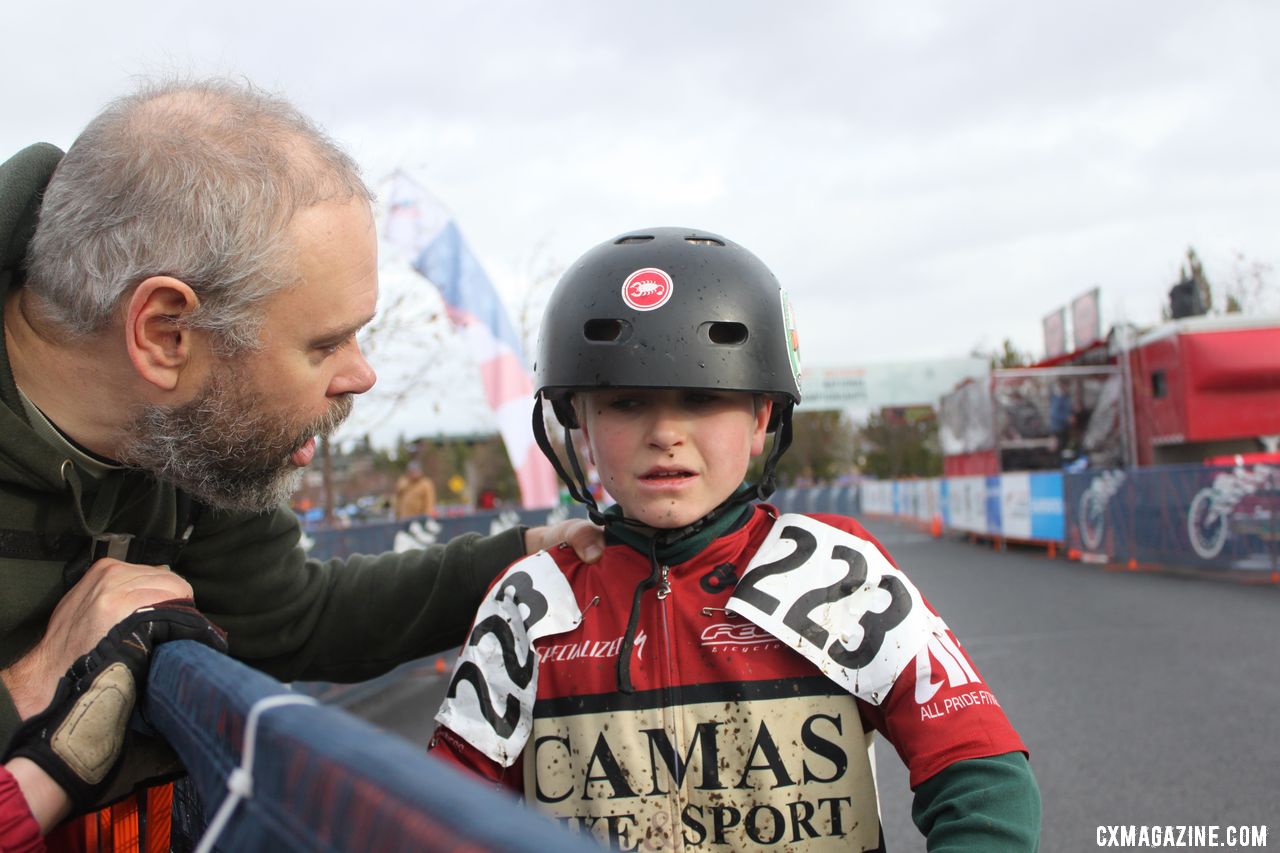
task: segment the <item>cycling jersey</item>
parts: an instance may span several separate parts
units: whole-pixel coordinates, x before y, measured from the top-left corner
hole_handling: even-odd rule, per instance
[[[515,790],[568,825],[621,850],[748,849],[776,845],[795,850],[882,849],[871,749],[873,731],[885,735],[909,769],[913,788],[956,761],[1026,750],[956,638],[877,542],[857,522],[845,517],[782,515],[762,504],[739,529],[720,537],[687,562],[661,566],[656,585],[643,590],[631,658],[633,693],[617,691],[616,659],[623,644],[634,591],[652,577],[650,558],[626,545],[611,544],[598,564],[582,564],[567,547],[516,562],[490,590],[456,668],[431,746],[438,754]]]

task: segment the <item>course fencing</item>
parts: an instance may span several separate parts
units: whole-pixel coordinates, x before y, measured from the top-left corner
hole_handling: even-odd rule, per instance
[[[425,754],[420,747],[381,731],[341,711],[315,704],[266,676],[190,640],[160,645],[152,661],[142,710],[146,718],[179,755],[198,794],[202,815],[175,814],[182,842],[201,840],[196,849],[285,853],[333,850],[360,851],[524,851],[534,853],[550,850],[583,853],[601,849],[582,836],[573,835],[521,803]]]
[[[939,524],[942,530],[970,533],[980,537],[1044,543],[1089,560],[1131,566],[1180,566],[1280,582],[1280,467],[1262,464],[1229,466],[1161,466],[1076,472],[1017,472],[998,475],[862,482],[861,509],[868,514]]]
[[[1064,499],[1068,509],[1067,548],[1115,563],[1168,564],[1263,575],[1275,580],[1280,567],[1280,468],[1264,465],[1216,467],[1200,466],[1167,466],[1083,473],[1066,478]]]
[[[425,517],[389,522],[380,522],[331,528],[310,527],[305,529],[303,543],[310,556],[322,559],[345,557],[355,554],[377,554],[389,551],[403,551],[444,542],[464,533],[497,534],[518,525],[537,526],[552,524],[571,517],[586,517],[585,508],[576,505],[537,510],[507,508],[439,518]]]
[[[780,489],[771,496],[768,502],[783,512],[856,516],[862,512],[860,485],[850,485],[826,485],[807,487],[797,487]]]
[[[1230,466],[1162,466],[1065,472],[1014,472],[991,476],[903,479],[779,489],[769,501],[785,512],[887,516],[988,538],[1046,543],[1094,560],[1125,565],[1134,563],[1273,574],[1280,572],[1280,466],[1257,464]],[[499,510],[439,519],[418,519],[307,532],[311,556],[324,558],[407,549],[442,542],[465,532],[495,534],[518,524],[536,526],[586,514],[580,506],[540,510]]]
[[[521,510],[509,508],[450,517],[409,519],[332,528],[309,527],[304,533],[304,544],[310,556],[321,559],[349,556],[356,553],[375,554],[393,550],[402,551],[448,541],[463,533],[497,534],[518,525],[531,526],[549,525],[571,517],[586,518],[586,508],[576,505],[539,510]],[[854,515],[860,513],[858,485],[833,485],[779,489],[769,501],[784,512]]]

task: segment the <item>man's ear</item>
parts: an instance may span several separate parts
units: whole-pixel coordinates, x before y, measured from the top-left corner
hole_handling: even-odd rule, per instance
[[[184,321],[199,305],[199,298],[186,283],[168,276],[153,276],[139,283],[130,296],[125,313],[125,339],[130,360],[141,377],[162,390],[171,391],[177,387],[180,375],[190,360],[192,353],[192,333]]]
[[[774,403],[770,398],[760,395],[755,398],[755,406],[751,453],[753,457],[763,452],[767,438],[767,430]]]

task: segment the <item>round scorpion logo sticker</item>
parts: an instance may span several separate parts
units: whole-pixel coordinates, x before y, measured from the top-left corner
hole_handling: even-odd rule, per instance
[[[629,307],[639,311],[649,311],[659,308],[669,300],[673,290],[673,283],[671,278],[665,271],[654,268],[644,268],[631,273],[626,279],[622,287],[622,298]]]

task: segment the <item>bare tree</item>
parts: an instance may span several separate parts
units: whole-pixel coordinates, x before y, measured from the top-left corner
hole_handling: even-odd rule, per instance
[[[1225,288],[1226,305],[1224,310],[1228,313],[1262,314],[1280,311],[1280,291],[1274,278],[1274,267],[1266,262],[1248,259],[1242,251],[1236,251],[1230,280]]]

